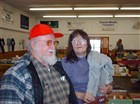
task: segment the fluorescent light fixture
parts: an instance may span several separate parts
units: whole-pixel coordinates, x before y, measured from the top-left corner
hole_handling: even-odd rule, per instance
[[[29,10],[33,11],[37,11],[50,10],[73,10],[73,8],[30,8]]]
[[[140,10],[140,7],[121,7],[120,10]]]
[[[119,8],[117,7],[75,7],[74,10],[119,10]]]
[[[76,18],[78,16],[72,15],[56,15],[58,16],[54,15],[49,15],[51,16],[47,15],[49,16],[43,16],[43,18]]]
[[[113,17],[113,15],[79,15],[78,17],[82,18],[86,18],[99,17]]]
[[[140,15],[116,15],[113,17],[140,17]]]

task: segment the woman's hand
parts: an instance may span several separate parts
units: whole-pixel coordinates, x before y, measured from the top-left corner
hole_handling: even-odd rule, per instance
[[[104,94],[110,93],[112,90],[112,86],[108,84],[104,85],[106,86],[100,87],[99,88],[100,92]]]
[[[87,92],[84,97],[84,101],[85,103],[83,104],[90,104],[95,101],[95,99],[93,95]]]
[[[93,104],[91,103],[95,104],[93,103],[95,100],[94,96],[93,96],[89,93],[88,93],[76,92],[76,94],[77,98],[82,100],[83,102],[83,104]]]

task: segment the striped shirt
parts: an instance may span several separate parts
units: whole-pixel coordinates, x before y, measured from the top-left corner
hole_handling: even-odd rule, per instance
[[[32,80],[31,76],[28,71],[26,67],[30,63],[28,59],[28,55],[26,54],[23,59],[22,59],[7,70],[0,82],[0,104],[35,104],[34,101],[34,95],[32,85]]]

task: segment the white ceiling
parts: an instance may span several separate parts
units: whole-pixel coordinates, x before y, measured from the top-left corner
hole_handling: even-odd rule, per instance
[[[69,11],[29,11],[29,8],[32,7],[117,7],[140,7],[140,0],[0,0],[16,8],[26,12],[37,17],[37,18],[41,18],[44,15],[78,15],[93,14],[114,14],[140,14],[140,11],[138,10],[128,10],[130,11],[122,10],[118,10],[112,11],[114,10],[109,11],[105,10],[97,11],[73,11],[75,10]]]

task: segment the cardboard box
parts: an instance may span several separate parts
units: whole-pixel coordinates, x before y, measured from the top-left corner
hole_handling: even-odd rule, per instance
[[[107,103],[108,102],[107,104],[133,104],[133,101],[130,95],[128,94],[130,93],[124,92],[114,92],[112,93],[107,96],[107,101],[108,99]]]

